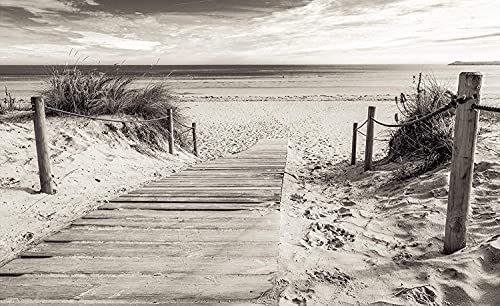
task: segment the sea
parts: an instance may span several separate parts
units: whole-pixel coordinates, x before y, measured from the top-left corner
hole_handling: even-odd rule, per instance
[[[403,92],[411,92],[416,85],[419,73],[433,78],[451,90],[456,92],[459,73],[466,71],[479,71],[484,75],[482,95],[488,101],[500,103],[500,66],[494,65],[455,66],[451,65],[421,65],[206,65],[186,66],[164,65],[147,66],[137,65],[86,65],[77,67],[84,70],[93,70],[110,74],[128,74],[136,77],[136,86],[144,86],[151,82],[166,82],[175,93],[180,95],[213,96],[301,96],[317,95],[338,96],[367,96],[380,95],[395,96]],[[0,65],[0,89],[5,89],[18,99],[28,99],[43,90],[47,76],[54,69],[64,70],[65,66]]]

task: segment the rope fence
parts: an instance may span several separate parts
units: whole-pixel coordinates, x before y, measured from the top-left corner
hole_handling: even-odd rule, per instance
[[[80,114],[62,110],[45,105],[44,100],[40,97],[31,97],[32,108],[31,112],[34,124],[36,148],[37,152],[39,172],[40,184],[42,193],[51,194],[55,193],[50,161],[50,156],[48,148],[48,141],[46,123],[46,111],[97,121],[121,123],[134,123],[138,124],[156,122],[163,120],[167,121],[168,140],[169,148],[169,153],[174,154],[175,150],[175,142],[174,135],[176,131],[174,129],[174,121],[183,127],[187,127],[188,129],[177,133],[177,135],[182,135],[188,132],[192,131],[193,137],[193,152],[195,156],[199,156],[196,131],[196,123],[192,123],[191,127],[185,125],[174,118],[172,109],[167,110],[168,115],[150,119],[142,119],[132,120],[105,118]]]
[[[500,107],[496,107],[483,105],[475,104],[475,103],[470,107],[474,110],[478,110],[487,111],[491,112],[500,113]]]
[[[46,106],[45,105],[45,109],[58,113],[67,115],[77,117],[83,118],[96,121],[108,122],[121,123],[146,123],[158,121],[163,120],[170,118],[170,116],[169,115],[157,118],[152,119],[136,120],[126,120],[118,119],[104,118],[85,115],[66,111]]]
[[[396,128],[408,126],[425,121],[433,117],[457,107],[457,106],[466,102],[470,100],[465,96],[459,97],[453,96],[450,102],[437,110],[416,119],[399,124],[389,124],[379,121],[374,118],[369,119],[382,126],[390,128]]]
[[[193,131],[193,152],[195,156],[199,156],[198,145],[197,147],[196,126],[194,122],[191,127],[190,127],[177,120],[173,115],[172,109],[167,110],[169,115],[150,119],[125,120],[123,119],[118,119],[104,118],[80,114],[62,110],[47,106],[41,101],[44,110],[48,110],[54,112],[71,116],[83,118],[96,121],[119,123],[134,123],[138,124],[155,122],[163,120],[167,120],[168,129],[169,147],[169,153],[174,154],[175,150],[174,141],[175,143],[174,134],[174,127],[173,122],[175,122],[179,125],[186,128],[188,129],[177,134],[181,136],[188,132]],[[36,115],[36,109],[35,112]]]
[[[454,140],[450,176],[447,213],[445,229],[444,254],[451,254],[465,247],[467,234],[467,220],[470,203],[472,184],[472,177],[474,166],[474,153],[476,148],[480,111],[500,113],[500,107],[480,105],[480,92],[482,85],[482,74],[474,72],[462,72],[459,77],[458,95],[448,91],[444,95],[450,99],[449,103],[430,113],[406,122],[390,124],[375,119],[375,106],[368,107],[368,118],[359,128],[357,123],[353,123],[353,135],[351,164],[356,165],[357,134],[361,134],[366,137],[364,171],[372,170],[372,161],[375,124],[388,128],[400,128],[414,125],[425,121],[455,108],[455,119]],[[361,132],[360,127],[367,126],[366,133]]]
[[[193,129],[192,128],[192,127],[186,125],[174,118],[173,117],[173,121],[180,125],[181,126],[187,128],[189,130]]]

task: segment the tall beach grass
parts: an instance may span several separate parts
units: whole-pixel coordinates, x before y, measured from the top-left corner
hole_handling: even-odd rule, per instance
[[[418,175],[434,169],[447,162],[452,158],[453,143],[454,111],[449,111],[437,115],[427,120],[410,125],[398,128],[392,132],[389,142],[386,161],[393,161],[402,162],[406,165],[396,174],[396,178],[403,179]],[[414,93],[406,94],[402,94],[396,101],[399,111],[402,117],[399,123],[403,123],[417,119],[436,110],[449,103],[449,99],[445,94],[447,90],[446,87],[431,76],[423,76],[423,78],[421,73]]]
[[[166,84],[161,82],[151,83],[144,87],[134,86],[135,77],[122,74],[109,74],[97,71],[84,71],[75,66],[67,66],[59,67],[50,67],[50,72],[44,84],[42,94],[47,106],[65,111],[84,115],[95,116],[111,115],[122,116],[132,116],[147,120],[167,116],[168,109],[172,109],[174,120],[181,123],[185,120],[177,103]],[[162,150],[166,149],[167,133],[167,119],[163,120],[144,123],[128,124],[121,127],[122,131],[129,136],[133,136],[154,149]],[[55,112],[48,112],[49,115],[56,116],[61,115]]]

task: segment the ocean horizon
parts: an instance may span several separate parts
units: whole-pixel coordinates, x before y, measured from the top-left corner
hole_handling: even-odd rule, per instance
[[[78,68],[87,71],[97,71],[112,74],[123,74],[136,77],[136,83],[141,86],[153,81],[167,82],[174,92],[183,95],[260,96],[287,95],[398,95],[402,92],[411,92],[411,88],[415,86],[419,73],[432,77],[452,90],[456,90],[459,73],[465,71],[481,71],[484,75],[484,98],[489,99],[500,99],[500,66],[491,65],[487,66],[456,66],[433,64],[378,64],[364,65],[356,64],[350,65],[343,65],[77,65]],[[44,81],[52,69],[59,69],[76,66],[16,65],[0,65],[0,88],[6,88],[16,97],[26,99],[39,93],[43,86]]]

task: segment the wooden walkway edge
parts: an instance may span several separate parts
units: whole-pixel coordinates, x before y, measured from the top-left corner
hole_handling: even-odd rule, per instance
[[[92,304],[210,304],[223,303],[254,304],[273,287],[273,280],[278,270],[278,252],[280,220],[279,209],[287,152],[287,140],[262,140],[249,150],[236,155],[196,165],[176,175],[162,179],[118,198],[77,220],[68,227],[45,239],[42,243],[23,253],[16,259],[0,268],[0,303],[38,304],[42,303],[55,304],[81,303]]]

